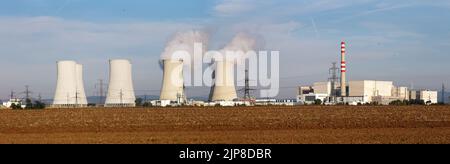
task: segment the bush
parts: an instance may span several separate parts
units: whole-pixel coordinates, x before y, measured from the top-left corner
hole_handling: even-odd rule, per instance
[[[322,100],[318,99],[316,99],[314,103],[316,105],[322,105]]]
[[[35,101],[35,104],[34,104],[32,109],[45,109],[46,105],[43,103],[39,101]]]
[[[143,104],[143,99],[141,98],[137,98],[135,101],[135,103],[137,107],[141,107],[143,105],[142,102]]]
[[[146,102],[141,106],[146,107],[152,107],[152,104],[148,102]]]
[[[395,101],[393,101],[388,104],[390,105],[394,105],[399,106],[408,105],[404,102],[406,101],[397,100]]]
[[[14,110],[22,109],[21,104],[13,104],[9,107]]]

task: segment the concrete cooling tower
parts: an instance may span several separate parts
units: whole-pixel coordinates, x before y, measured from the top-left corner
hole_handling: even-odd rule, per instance
[[[57,85],[53,105],[53,107],[57,107],[61,108],[68,107],[86,107],[88,103],[84,89],[83,80],[83,72],[82,65],[78,64],[74,61],[58,61],[57,64]]]
[[[110,60],[110,74],[109,85],[107,97],[105,103],[105,107],[134,107],[136,98],[135,97],[132,79],[132,66],[129,60]]]
[[[233,61],[229,61],[223,60],[225,61],[216,61],[216,68],[214,77],[215,79],[215,83],[213,87],[211,97],[211,101],[232,101],[235,99],[237,99],[237,95],[234,83],[234,63]]]
[[[182,102],[185,100],[184,89],[183,67],[183,61],[181,60],[172,60],[168,59],[170,60],[163,60],[163,67],[164,71],[163,76],[163,80],[161,92],[160,96],[160,100],[169,100],[173,101]]]
[[[77,93],[78,93],[77,97],[80,97],[78,103],[83,105],[87,105],[88,104],[87,99],[85,92],[83,78],[83,66],[81,64],[77,64],[76,67],[77,79],[76,77],[77,85]]]

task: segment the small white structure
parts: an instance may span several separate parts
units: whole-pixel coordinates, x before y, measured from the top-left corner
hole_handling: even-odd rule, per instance
[[[52,106],[60,108],[63,107],[86,107],[88,103],[86,95],[84,90],[83,77],[83,69],[82,65],[78,64],[74,61],[57,61],[57,85],[55,93],[54,101]]]
[[[136,100],[134,92],[132,77],[132,66],[129,60],[119,59],[121,60],[110,60],[110,74],[109,85],[107,97],[105,103],[105,107],[136,107],[135,100]]]
[[[329,98],[329,95],[327,94],[320,94],[310,93],[308,94],[303,94],[298,96],[297,101],[300,104],[306,104],[311,105],[309,104],[314,104],[316,100],[322,100],[320,101],[325,102],[328,96]]]
[[[20,105],[22,109],[26,108],[26,105],[22,105],[22,100],[20,99],[11,99],[7,102],[3,102],[3,106],[7,108],[11,108],[12,105]]]
[[[217,103],[219,106],[226,107],[230,107],[235,106],[238,104],[236,102],[232,101],[217,101],[215,102],[217,106]]]
[[[154,100],[149,102],[153,105],[151,106],[162,107],[167,107],[172,106],[173,103],[174,105],[173,101],[169,100]]]

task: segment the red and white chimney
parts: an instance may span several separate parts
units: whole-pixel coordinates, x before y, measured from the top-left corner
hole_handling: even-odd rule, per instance
[[[341,96],[347,96],[346,91],[346,61],[345,57],[346,53],[346,44],[345,42],[341,42]]]

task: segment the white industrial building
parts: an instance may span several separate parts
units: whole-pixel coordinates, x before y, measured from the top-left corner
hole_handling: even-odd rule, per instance
[[[345,90],[348,91],[342,95],[346,95],[348,96],[333,96],[332,92],[336,93],[333,95],[341,95],[341,94],[337,92],[341,90],[339,85],[335,84],[335,91],[333,91],[333,87],[331,86],[331,82],[318,82],[311,86],[307,86],[299,87],[299,93],[297,97],[300,104],[313,104],[315,100],[319,99],[327,104],[332,102],[337,103],[362,104],[377,102],[377,103],[387,105],[393,101],[400,100],[408,100],[410,96],[407,87],[396,87],[392,81],[360,80],[362,81],[349,81],[348,85]]]
[[[22,109],[26,108],[26,105],[22,105],[22,100],[20,99],[13,99],[15,98],[11,99],[7,102],[3,102],[3,105],[0,106],[0,110],[2,107],[9,108],[11,108],[12,105],[20,105]]]
[[[362,81],[349,81],[349,97],[363,97],[362,102],[363,104],[368,103],[374,102],[376,96],[377,97],[393,97],[392,91],[393,91],[394,86],[392,81],[380,81],[368,80],[364,80]]]
[[[422,90],[423,91],[419,91],[419,99],[424,101],[427,104],[437,104],[438,102],[438,91]]]
[[[420,91],[410,91],[410,99],[413,100],[423,101],[423,103],[430,104],[437,104],[438,102],[438,91],[422,90],[418,90]]]
[[[83,79],[83,69],[82,65],[78,64],[74,61],[57,61],[57,85],[56,89],[53,103],[52,107],[62,108],[69,107],[86,107],[88,104],[87,99],[84,88]]]
[[[129,60],[119,59],[121,60],[110,60],[110,75],[109,84],[107,97],[105,103],[105,107],[134,107],[136,106],[135,102],[136,98],[134,92],[132,77],[132,66]]]

